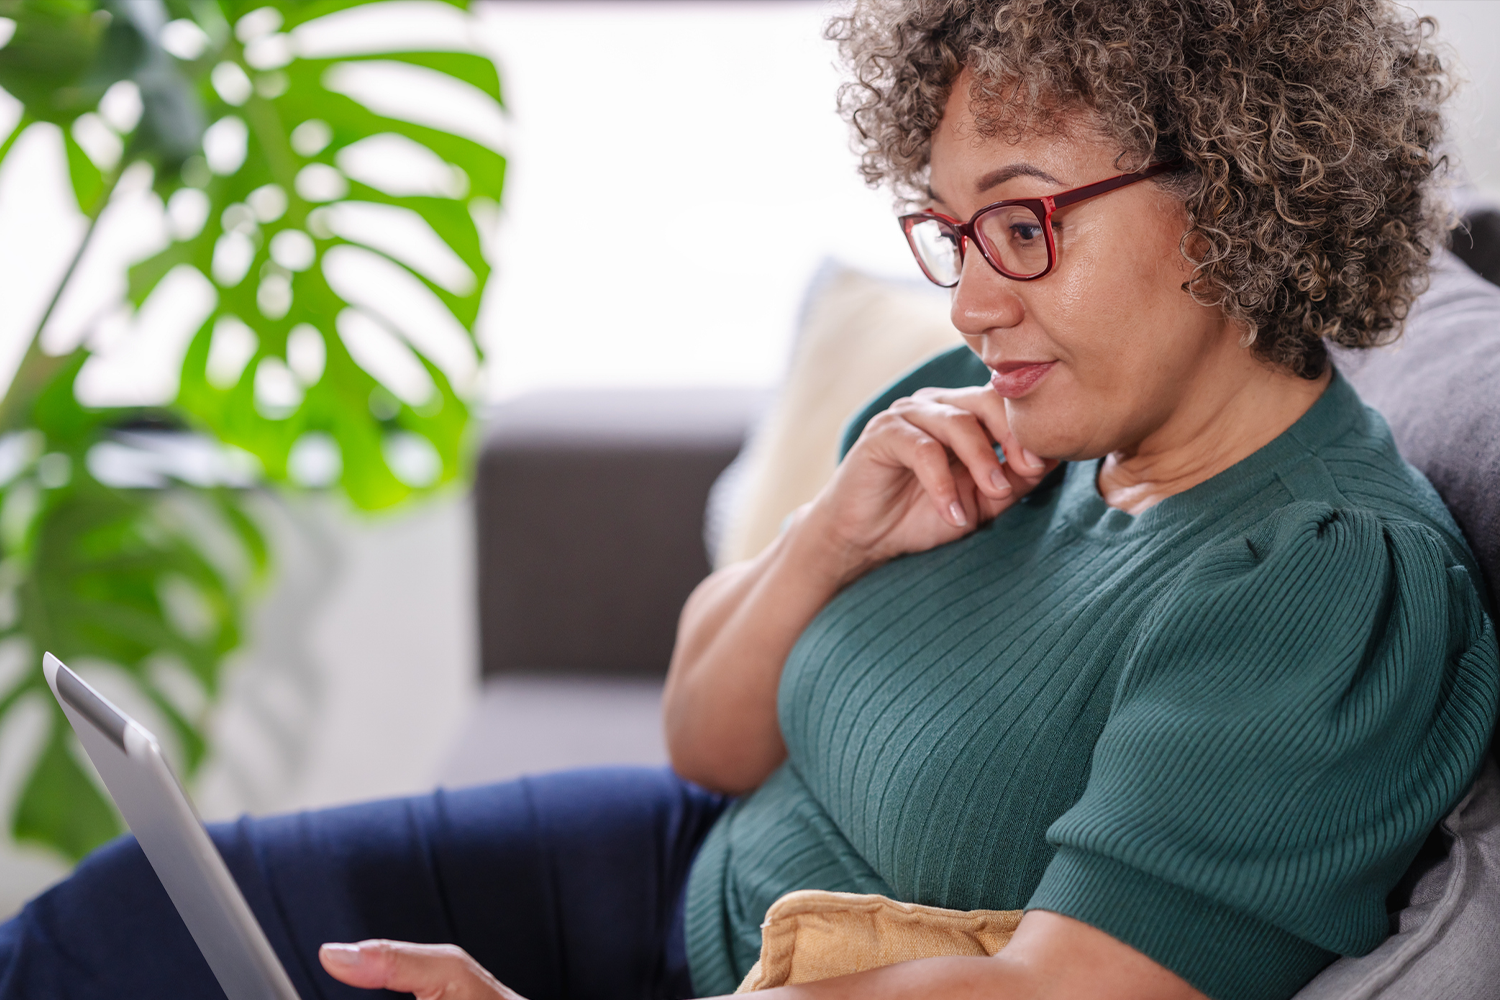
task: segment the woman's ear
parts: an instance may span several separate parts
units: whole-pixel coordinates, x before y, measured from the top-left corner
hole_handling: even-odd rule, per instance
[[[1206,235],[1193,226],[1185,232],[1179,244],[1184,280],[1181,285],[1183,292],[1190,295],[1197,301],[1203,301],[1202,297],[1209,291],[1201,262],[1207,257],[1211,245]]]

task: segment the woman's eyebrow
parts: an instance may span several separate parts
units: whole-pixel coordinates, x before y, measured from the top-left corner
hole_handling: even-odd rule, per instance
[[[1043,169],[1027,163],[1017,163],[998,168],[982,176],[975,185],[975,192],[981,194],[1017,176],[1031,176],[1059,186],[1063,183]],[[930,201],[947,204],[944,198],[935,191],[930,184],[925,187],[925,193]]]
[[[981,194],[1017,176],[1031,176],[1059,186],[1063,183],[1041,168],[1027,163],[1017,163],[998,168],[982,176],[975,185],[975,192]]]

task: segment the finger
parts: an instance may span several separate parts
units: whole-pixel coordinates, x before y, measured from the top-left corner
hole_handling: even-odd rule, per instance
[[[1017,498],[1027,495],[1032,491],[1051,468],[1056,466],[1056,461],[1049,463],[1042,459],[1041,468],[1034,472],[1024,471],[1015,464],[1007,461],[1002,466],[1005,475],[1015,489],[1011,496]]]
[[[1003,499],[1012,493],[1012,484],[1003,472],[992,441],[978,415],[960,406],[931,401],[905,407],[900,413],[908,422],[946,445],[966,468],[981,491],[994,499]]]
[[[351,944],[326,943],[319,950],[320,963],[331,976],[349,985],[367,989],[383,989],[412,994],[420,1000],[441,997],[450,1000],[509,1000],[517,995],[503,986],[462,949],[454,945],[427,945],[376,939]]]
[[[1012,436],[1008,445],[1002,442],[1002,447],[1006,455],[1006,464],[1010,466],[1017,475],[1031,483],[1043,477],[1055,463],[1042,458],[1030,450],[1022,446]]]
[[[994,498],[976,491],[975,496],[977,508],[976,516],[979,524],[986,524],[1011,507],[1022,493],[1014,491],[1003,498]]]
[[[967,468],[960,464],[952,468],[959,500],[969,523],[980,524],[990,519],[995,515],[987,513],[990,508],[997,506],[1007,506],[1009,501],[990,498],[978,489]]]
[[[1021,445],[1011,429],[1003,398],[988,388],[978,390],[959,401],[959,405],[971,406],[990,434],[1003,451],[1005,464],[1029,484],[1044,475],[1048,470],[1047,463],[1037,454]]]
[[[972,387],[954,390],[940,390],[927,397],[934,401],[966,409],[975,414],[993,441],[1001,446],[1005,464],[1031,486],[1050,470],[1051,464],[1020,444],[1010,427],[1004,399],[987,387]]]
[[[942,518],[956,528],[967,528],[971,521],[959,497],[947,448],[940,442],[909,423],[903,421],[904,426],[887,440],[896,462],[910,469]]]

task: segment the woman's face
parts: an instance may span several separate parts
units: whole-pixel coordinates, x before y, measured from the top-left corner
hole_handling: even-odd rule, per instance
[[[1043,457],[1076,460],[1136,450],[1229,379],[1244,378],[1247,351],[1239,346],[1240,330],[1228,323],[1219,309],[1200,306],[1181,288],[1192,272],[1178,247],[1188,223],[1181,203],[1149,180],[1059,210],[1054,216],[1057,251],[1056,269],[1039,280],[1021,283],[999,275],[971,244],[952,302],[952,321],[996,376],[993,384],[1004,397],[1012,430],[1023,444]],[[930,181],[934,209],[964,221],[993,201],[1053,194],[1118,175],[1120,149],[1100,137],[1085,115],[1074,112],[1054,134],[1027,135],[1016,142],[978,136],[968,98],[968,72],[958,78],[932,142]]]

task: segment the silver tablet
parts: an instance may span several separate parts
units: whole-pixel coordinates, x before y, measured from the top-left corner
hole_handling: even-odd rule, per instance
[[[162,756],[155,736],[110,703],[50,653],[43,655],[47,681],[77,735],[229,1000],[299,1000],[299,996],[185,793]]]

